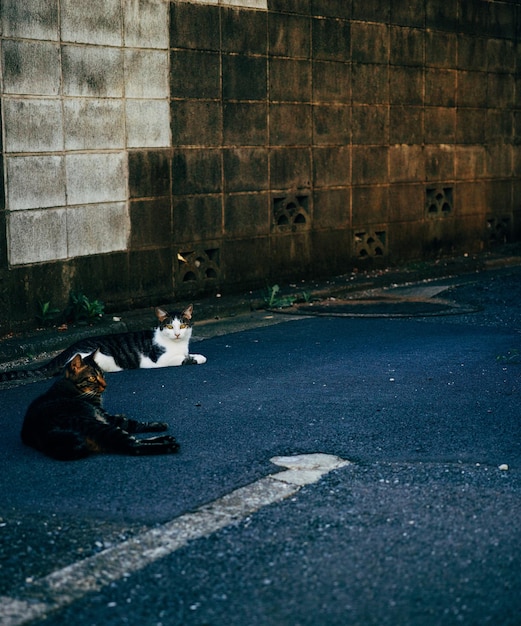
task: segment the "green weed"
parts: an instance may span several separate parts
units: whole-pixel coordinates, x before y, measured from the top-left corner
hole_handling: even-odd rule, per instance
[[[71,291],[69,295],[69,302],[65,310],[65,317],[67,321],[82,325],[90,324],[100,321],[104,313],[104,303],[99,300],[91,300],[84,294],[80,291]]]

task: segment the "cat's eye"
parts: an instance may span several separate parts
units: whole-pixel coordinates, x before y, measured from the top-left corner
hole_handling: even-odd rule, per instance
[[[187,324],[181,323],[180,326],[181,329],[183,329],[187,328]]]
[[[172,329],[173,327],[173,325],[171,324],[166,324],[166,328],[168,329]]]

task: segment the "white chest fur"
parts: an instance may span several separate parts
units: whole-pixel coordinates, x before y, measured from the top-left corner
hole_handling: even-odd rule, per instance
[[[191,327],[181,328],[175,319],[172,328],[156,329],[153,341],[155,345],[165,350],[156,361],[145,355],[141,357],[140,363],[140,367],[145,368],[156,368],[182,365],[184,361],[190,357],[195,360],[197,364],[202,364],[206,362],[206,358],[202,355],[193,355],[189,354],[189,342],[191,337],[192,331]]]

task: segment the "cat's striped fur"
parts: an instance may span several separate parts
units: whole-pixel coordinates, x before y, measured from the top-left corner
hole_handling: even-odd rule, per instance
[[[12,370],[0,373],[0,382],[47,378],[61,373],[66,364],[77,354],[85,356],[97,350],[95,360],[104,372],[111,372],[141,368],[153,368],[191,364],[203,364],[207,360],[202,354],[189,354],[189,343],[192,332],[192,323],[193,305],[190,305],[182,311],[170,312],[158,307],[155,311],[159,324],[154,330],[141,330],[81,339],[70,346],[46,364],[33,369]]]
[[[134,455],[146,455],[175,453],[180,447],[173,436],[165,435],[144,439],[135,438],[134,433],[161,432],[167,430],[167,424],[160,422],[140,422],[121,415],[111,415],[102,408],[102,394],[107,385],[101,370],[95,361],[95,353],[84,358],[78,354],[67,365],[63,377],[58,380],[42,395],[36,398],[30,405],[25,416],[21,433],[23,443],[36,449],[53,458],[60,460],[76,460],[94,453],[114,453]]]

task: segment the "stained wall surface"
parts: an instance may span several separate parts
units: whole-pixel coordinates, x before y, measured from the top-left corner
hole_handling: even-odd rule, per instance
[[[71,289],[80,289],[114,307],[162,303],[219,290],[232,290],[286,280],[343,273],[353,269],[434,257],[440,254],[470,252],[521,236],[520,133],[521,1],[443,0],[96,0],[82,4],[71,0],[3,0],[1,18],[1,92],[2,154],[0,206],[0,289],[2,330],[34,318],[38,300],[63,305]]]

